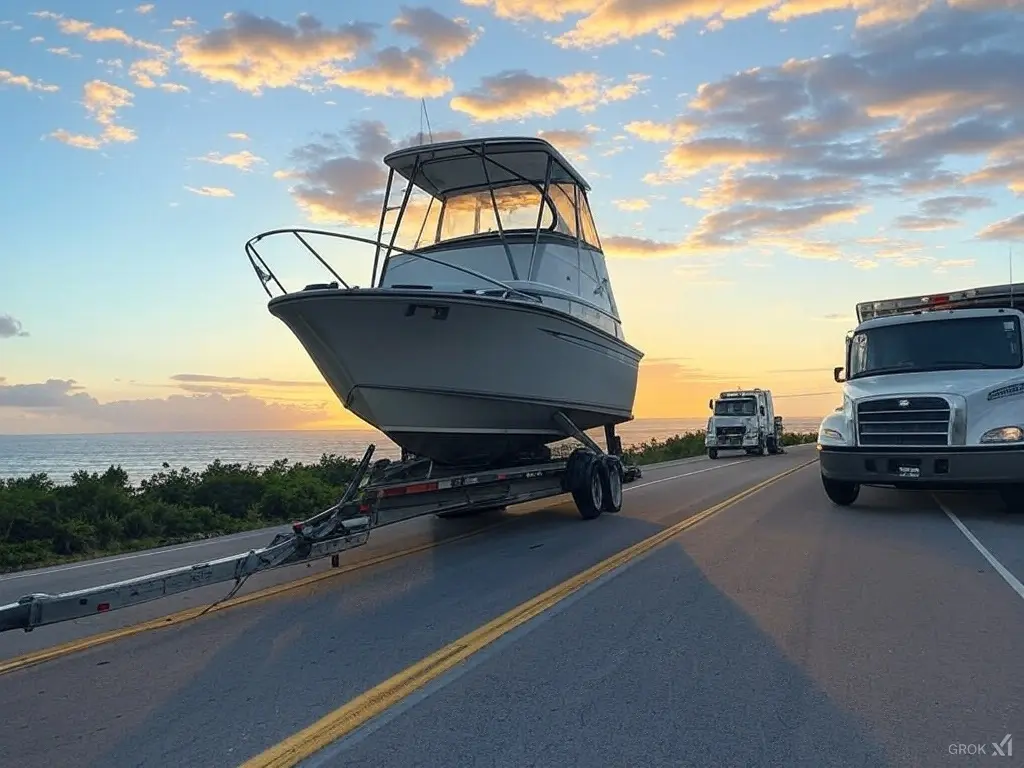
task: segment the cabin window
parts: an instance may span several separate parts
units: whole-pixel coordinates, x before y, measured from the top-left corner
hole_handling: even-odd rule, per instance
[[[601,248],[597,231],[586,196],[581,189],[579,195],[581,231],[581,238],[583,242],[597,249]]]
[[[550,184],[549,198],[556,211],[555,231],[570,237],[576,238],[576,220],[574,204],[575,186],[570,184]]]

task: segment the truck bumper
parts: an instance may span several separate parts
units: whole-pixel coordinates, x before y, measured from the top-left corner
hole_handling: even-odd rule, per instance
[[[889,485],[901,487],[963,489],[1024,484],[1024,447],[1003,447],[922,451],[909,452],[896,450],[847,448],[818,446],[821,474],[828,479],[871,485]]]

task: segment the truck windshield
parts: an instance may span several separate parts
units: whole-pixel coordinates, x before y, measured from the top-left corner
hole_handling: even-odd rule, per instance
[[[717,416],[751,416],[755,415],[756,408],[754,399],[735,399],[719,400],[715,402],[714,414]]]
[[[1014,369],[1023,366],[1019,323],[1017,316],[990,316],[921,321],[882,326],[856,333],[851,340],[848,379],[879,374],[970,369]]]

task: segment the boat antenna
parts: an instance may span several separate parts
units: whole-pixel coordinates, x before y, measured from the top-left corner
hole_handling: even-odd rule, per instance
[[[1009,270],[1010,292],[1010,304],[1011,308],[1015,305],[1013,304],[1014,294],[1013,271],[1013,248],[1011,244],[1009,247]]]
[[[433,143],[433,137],[426,105],[425,98],[421,98],[420,122],[419,139],[419,143],[423,145],[423,133],[424,123],[426,124],[427,132],[429,137],[430,143]]]

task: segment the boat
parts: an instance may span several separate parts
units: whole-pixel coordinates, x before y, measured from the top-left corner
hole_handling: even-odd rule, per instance
[[[626,342],[588,196],[591,187],[565,157],[546,140],[532,137],[491,137],[414,145],[394,151],[382,158],[388,172],[376,239],[314,229],[276,229],[253,237],[244,248],[269,297],[268,310],[295,335],[343,406],[410,454],[447,466],[489,465],[549,450],[551,444],[601,426],[612,436],[616,425],[631,420],[642,352]],[[288,292],[257,249],[268,237],[292,235],[335,279]],[[310,242],[317,236],[373,245],[374,257],[369,287],[350,286]],[[397,207],[389,202],[405,179]]]

